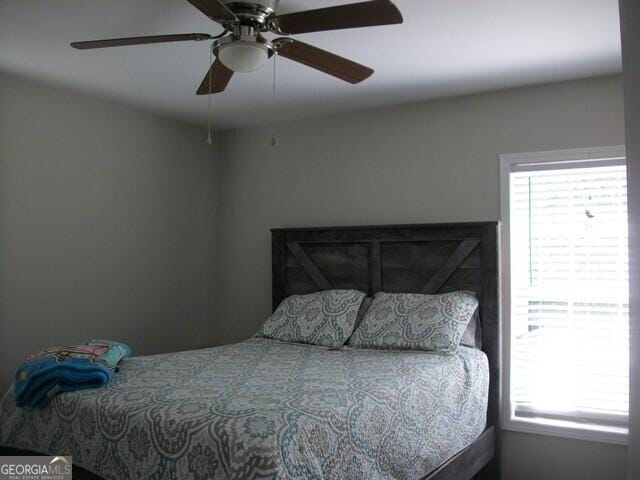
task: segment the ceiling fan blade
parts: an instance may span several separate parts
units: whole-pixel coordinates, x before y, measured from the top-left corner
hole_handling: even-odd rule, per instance
[[[122,46],[146,44],[150,44],[185,41],[200,41],[212,38],[210,35],[201,33],[194,33],[190,34],[182,34],[155,36],[136,37],[120,38],[79,42],[70,43],[72,47],[80,50]]]
[[[320,31],[365,27],[403,23],[403,18],[400,12],[392,2],[387,0],[376,0],[365,2],[305,11],[277,16],[274,21],[275,30],[282,34],[297,34]]]
[[[362,82],[374,73],[373,69],[305,43],[286,38],[281,38],[274,41],[277,47],[278,55],[303,64],[353,84]]]
[[[219,0],[186,0],[211,19],[215,21],[235,21],[239,19],[226,5]]]
[[[232,77],[234,72],[226,67],[220,60],[216,59],[201,84],[197,91],[197,95],[201,95],[214,94],[222,92],[225,90]]]

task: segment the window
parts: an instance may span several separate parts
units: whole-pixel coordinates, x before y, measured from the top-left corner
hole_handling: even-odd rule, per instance
[[[503,243],[504,357],[504,428],[621,443],[626,442],[628,417],[629,329],[629,304],[626,171],[624,147],[604,148],[501,156]]]

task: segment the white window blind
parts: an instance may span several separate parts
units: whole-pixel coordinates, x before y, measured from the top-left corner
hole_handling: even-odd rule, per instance
[[[510,404],[514,418],[539,418],[615,427],[626,427],[628,414],[629,318],[626,167],[617,161],[512,164],[509,176],[509,204],[511,285],[510,320]]]

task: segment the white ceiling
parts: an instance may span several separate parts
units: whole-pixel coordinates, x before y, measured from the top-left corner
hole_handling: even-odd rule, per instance
[[[373,67],[377,72],[364,83],[354,86],[285,59],[278,59],[278,119],[286,120],[528,84],[608,74],[621,71],[618,8],[618,0],[395,0],[406,21],[401,25],[300,35],[296,38]],[[208,69],[208,42],[135,46],[80,52],[67,46],[72,41],[131,36],[200,32],[217,34],[221,29],[184,0],[0,0],[0,69],[116,99],[166,115],[192,122],[206,123],[207,99],[193,94]],[[236,75],[225,93],[212,97],[216,128],[228,128],[266,123],[271,120],[271,63],[254,73]],[[281,0],[280,13],[354,2],[358,0]]]

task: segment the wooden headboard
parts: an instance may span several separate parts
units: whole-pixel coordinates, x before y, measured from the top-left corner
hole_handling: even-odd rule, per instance
[[[478,295],[483,335],[483,349],[488,357],[490,368],[490,390],[487,422],[489,426],[497,424],[499,401],[499,346],[498,247],[496,222],[449,224],[348,227],[273,229],[272,237],[273,309],[286,297],[295,294],[304,294],[333,288],[361,290],[371,296],[378,292],[432,293],[465,290],[473,291]]]

